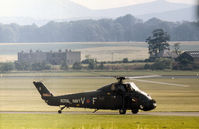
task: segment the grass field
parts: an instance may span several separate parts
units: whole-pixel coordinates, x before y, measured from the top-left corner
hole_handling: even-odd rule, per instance
[[[198,129],[199,127],[199,117],[190,117],[170,116],[150,116],[128,115],[68,115],[50,114],[52,115],[44,114],[0,114],[1,121],[0,128],[3,129]]]
[[[77,50],[81,51],[81,58],[84,60],[86,55],[90,55],[91,58],[95,58],[99,61],[119,61],[124,59],[122,58],[128,58],[130,60],[143,60],[149,57],[148,50],[147,48],[141,47],[137,47],[133,45],[129,46],[117,46],[103,47],[91,48],[79,49]]]
[[[176,70],[178,71],[172,70],[159,70],[155,71],[151,70],[137,70],[121,71],[105,71],[101,70],[95,71],[91,71],[85,70],[87,71],[68,71],[62,72],[64,71],[56,72],[50,72],[46,71],[40,72],[41,71],[31,72],[18,72],[20,71],[15,72],[5,73],[1,73],[1,76],[135,76],[152,75],[150,74],[159,75],[190,75],[197,76],[195,75],[199,74],[199,70],[189,71],[184,71]]]
[[[105,85],[117,81],[114,79],[91,79],[75,78],[71,79],[57,78],[49,78],[35,77],[45,75],[68,76],[70,75],[75,76],[81,76],[112,75],[112,72],[96,72],[90,73],[74,72],[70,73],[17,73],[16,76],[24,76],[33,75],[33,78],[0,78],[0,111],[57,111],[59,107],[51,107],[45,104],[41,99],[39,94],[32,83],[34,80],[39,81],[43,81],[44,83],[54,95],[61,95],[71,93],[83,92],[97,89]],[[157,102],[158,106],[154,111],[199,111],[199,79],[175,79],[165,78],[163,79],[159,78],[154,79],[146,79],[148,80],[164,82],[176,83],[180,84],[189,85],[189,87],[181,87],[171,86],[141,82],[134,80],[138,87],[151,95]],[[126,73],[124,72],[113,73],[119,75],[123,75]],[[10,76],[15,74],[13,73],[11,74],[7,74],[2,76]],[[129,76],[134,73],[128,73]],[[193,72],[187,72],[188,75]],[[69,109],[72,110],[80,110],[78,109]],[[149,72],[147,73],[154,74]]]
[[[84,60],[86,55],[90,55],[91,58],[95,58],[99,61],[111,61],[122,60],[123,58],[127,58],[130,60],[144,59],[148,58],[149,54],[148,53],[148,46],[146,42],[58,42],[56,43],[1,43],[0,46],[0,62],[12,61],[17,60],[17,53],[23,50],[23,51],[28,52],[31,50],[35,51],[37,50],[48,51],[52,50],[53,51],[57,51],[60,49],[62,50],[69,49],[81,51],[81,59]],[[198,47],[199,49],[199,41],[181,41],[176,43],[180,43],[182,52],[183,51],[188,50],[197,50]],[[170,42],[171,49],[173,49],[173,45],[177,42]]]
[[[49,90],[55,95],[61,95],[69,93],[74,93],[88,91],[97,89],[104,85],[114,82],[116,79],[87,79],[75,78],[71,79],[57,78],[42,78],[42,76],[101,76],[105,75],[109,76],[118,75],[129,75],[127,76],[136,75],[156,74],[169,75],[195,75],[199,72],[187,71],[135,71],[127,72],[62,72],[50,73],[46,72],[36,73],[12,73],[2,74],[2,76],[20,76],[23,78],[0,78],[0,111],[56,111],[60,108],[48,106],[42,99],[32,83],[34,80],[39,81],[43,81]],[[91,114],[92,115],[81,114],[9,114],[0,113],[0,129],[199,129],[199,117],[179,116],[163,116],[137,115],[99,115]],[[146,80],[159,81],[189,85],[189,87],[180,87],[146,83],[134,80],[141,90],[143,90],[151,95],[157,102],[157,107],[154,111],[199,111],[199,79],[181,79],[159,78],[154,79],[144,79]],[[63,111],[92,111],[94,110],[84,109],[72,108]],[[21,76],[32,76],[32,78],[24,78]]]

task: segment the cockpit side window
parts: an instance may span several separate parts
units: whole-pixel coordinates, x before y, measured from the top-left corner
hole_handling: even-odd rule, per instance
[[[130,84],[125,84],[125,86],[128,92],[134,91],[133,90]]]
[[[115,84],[112,84],[110,89],[112,90],[110,91],[115,91],[116,89]]]

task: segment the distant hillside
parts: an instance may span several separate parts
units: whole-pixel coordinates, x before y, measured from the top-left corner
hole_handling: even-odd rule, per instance
[[[166,13],[171,11],[173,12],[177,11],[181,9],[185,9],[188,8],[193,9],[193,6],[189,5],[190,4],[172,3],[165,0],[156,0],[156,1],[140,4],[128,6],[117,8],[102,10],[100,10],[96,11],[98,17],[100,15],[102,17],[115,17],[122,16],[128,14],[130,14],[137,17],[144,15],[147,15],[149,19],[153,17],[155,17],[160,18],[155,15],[150,15],[153,14],[157,14],[162,13],[160,14]],[[172,21],[181,21],[181,19],[179,19],[175,18],[177,19],[172,19]],[[184,19],[182,20],[187,20],[186,17],[186,15],[184,15]],[[194,14],[194,10],[192,10],[191,14]],[[142,19],[145,20],[147,19]],[[167,18],[166,20],[168,21]],[[145,18],[144,16],[143,18]]]
[[[34,2],[32,1],[24,1],[24,5],[13,5],[13,9],[8,11],[12,11],[11,16],[4,17],[0,17],[0,23],[8,24],[10,23],[14,23],[22,25],[27,25],[36,24],[40,26],[50,21],[54,21],[56,22],[61,21],[65,21],[87,19],[92,19],[111,18],[115,18],[129,14],[130,14],[139,18],[140,18],[145,21],[150,19],[151,18],[155,17],[160,19],[163,20],[176,22],[177,21],[193,21],[197,18],[194,17],[194,13],[195,6],[193,5],[178,3],[174,3],[164,0],[158,0],[151,2],[146,3],[127,6],[123,7],[106,9],[96,10],[89,9],[85,7],[75,3],[69,0],[57,0],[59,1],[52,0],[48,0],[48,2],[41,2],[41,0],[35,0]]]
[[[199,41],[199,27],[198,23],[192,22],[186,22],[178,23],[163,21],[156,18],[153,18],[145,22],[130,15],[125,15],[127,16],[119,17],[116,19],[85,20],[74,21],[68,22],[50,22],[43,26],[39,27],[35,25],[20,26],[15,24],[3,25],[5,24],[0,24],[0,42],[81,42],[102,41],[144,41],[151,33],[154,29],[161,28],[170,34],[172,41]]]
[[[152,18],[153,17],[155,17],[162,20],[171,21],[192,21],[196,19],[196,14],[193,12],[196,12],[196,7],[194,6],[192,6],[188,8],[184,8],[176,10],[164,12],[153,13],[149,14],[140,15],[136,16],[141,19],[148,20]]]

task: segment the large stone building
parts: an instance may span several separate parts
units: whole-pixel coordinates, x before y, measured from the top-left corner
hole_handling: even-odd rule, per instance
[[[60,65],[64,63],[68,65],[71,65],[77,62],[80,62],[81,60],[81,53],[79,51],[75,51],[67,50],[63,51],[59,50],[58,52],[54,52],[50,51],[51,52],[46,52],[38,51],[38,50],[34,52],[31,49],[30,52],[23,52],[23,51],[18,53],[18,63],[25,63],[30,64],[41,63],[45,62],[44,63],[55,65]]]

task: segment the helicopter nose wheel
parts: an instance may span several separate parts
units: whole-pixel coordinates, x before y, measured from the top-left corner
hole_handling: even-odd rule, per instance
[[[124,109],[120,109],[119,112],[121,114],[126,114],[126,109],[122,108]]]
[[[58,109],[58,113],[61,114],[63,109],[67,106],[63,106],[65,107],[61,107],[59,111]]]

